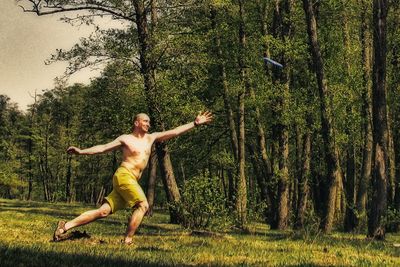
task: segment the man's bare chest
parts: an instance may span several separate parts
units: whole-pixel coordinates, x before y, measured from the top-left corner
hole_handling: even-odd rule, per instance
[[[152,142],[151,142],[150,138],[141,138],[129,137],[124,140],[124,152],[130,155],[149,155],[151,151]]]

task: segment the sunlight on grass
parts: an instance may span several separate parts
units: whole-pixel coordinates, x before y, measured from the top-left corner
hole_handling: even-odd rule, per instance
[[[88,205],[15,201],[0,199],[0,266],[134,266],[195,266],[199,265],[208,266],[222,265],[227,266],[330,266],[334,265],[347,266],[400,266],[400,248],[394,248],[393,243],[400,243],[400,235],[388,235],[386,242],[369,241],[362,235],[335,233],[328,236],[304,237],[291,231],[271,231],[265,224],[255,223],[249,226],[248,234],[233,232],[208,237],[192,235],[190,230],[168,223],[169,216],[164,212],[156,212],[152,218],[145,218],[132,246],[121,245],[120,241],[124,233],[129,212],[121,212],[78,229],[87,232],[91,237],[55,243],[50,241],[56,222],[60,219],[70,219],[82,212],[93,207]]]

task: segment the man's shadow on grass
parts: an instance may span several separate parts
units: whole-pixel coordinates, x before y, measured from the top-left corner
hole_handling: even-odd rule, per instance
[[[0,245],[0,255],[3,255],[0,259],[0,266],[120,266],[118,267],[125,266],[176,266],[176,264],[154,263],[149,263],[148,260],[132,259],[117,259],[105,256],[97,256],[75,253],[74,254],[55,251],[46,251],[36,250],[18,247],[5,247]]]

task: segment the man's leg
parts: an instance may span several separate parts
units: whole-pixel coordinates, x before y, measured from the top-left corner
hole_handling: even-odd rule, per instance
[[[96,220],[100,218],[104,218],[108,216],[111,212],[111,208],[109,204],[108,203],[104,203],[100,208],[93,210],[87,211],[83,213],[77,217],[72,220],[65,223],[65,230],[68,230],[78,226],[84,225]]]
[[[128,244],[132,242],[132,238],[140,224],[143,218],[149,207],[148,202],[146,201],[141,201],[136,205],[136,209],[133,212],[128,224],[127,231],[126,229],[125,243],[129,243]]]

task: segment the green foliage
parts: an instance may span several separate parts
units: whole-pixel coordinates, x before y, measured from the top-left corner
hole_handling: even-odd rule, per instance
[[[178,204],[178,209],[183,213],[183,225],[188,228],[213,229],[225,229],[230,226],[232,222],[229,215],[229,211],[226,206],[227,201],[223,196],[223,192],[221,192],[220,181],[217,177],[210,177],[206,172],[206,174],[193,177],[189,180],[184,182],[182,198],[181,203]]]
[[[18,172],[19,167],[19,163],[15,161],[11,162],[0,162],[0,196],[10,198],[21,198],[23,190],[27,188],[27,183],[21,178]]]
[[[388,231],[394,232],[398,232],[400,227],[400,211],[394,208],[390,207],[389,207],[386,213],[385,224]]]
[[[311,210],[307,210],[306,214],[305,214],[303,227],[299,230],[298,234],[300,234],[304,240],[309,242],[317,238],[322,234],[320,227],[321,221],[319,217],[312,208]]]

